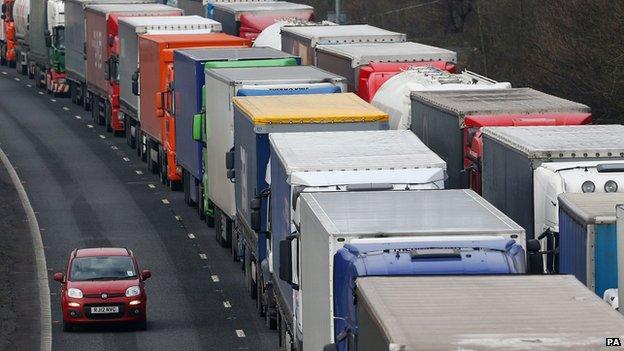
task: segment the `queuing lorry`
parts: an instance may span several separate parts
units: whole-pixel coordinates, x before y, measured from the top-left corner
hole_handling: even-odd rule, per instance
[[[14,58],[10,61],[8,57],[14,54],[13,47],[13,41],[7,38],[14,38],[14,26],[12,18],[12,10],[13,0],[3,0],[2,2],[0,22],[0,65],[6,65],[10,63],[15,61]],[[9,49],[8,45],[11,45],[10,49]]]
[[[133,6],[130,4],[137,4],[154,3],[156,0],[65,0],[65,45],[66,53],[65,57],[66,79],[69,82],[71,99],[75,104],[84,106],[89,111],[90,107],[86,98],[87,92],[87,71],[86,66],[88,42],[87,41],[91,42],[93,38],[87,37],[86,30],[86,8],[88,5],[101,4],[127,4],[127,8]]]
[[[411,42],[405,42],[399,43],[394,42],[390,43],[360,43],[356,44],[316,45],[316,66],[325,70],[347,77],[349,91],[355,92],[365,101],[370,102],[381,85],[391,77],[411,67],[418,66],[430,66],[454,73],[458,55],[452,51],[427,45]]]
[[[204,0],[200,2],[203,3],[202,13],[201,15],[209,18],[213,18],[214,14],[214,3],[224,3],[245,2],[250,3],[267,2],[272,0]],[[184,4],[184,1],[194,1],[192,0],[176,0],[180,3]]]
[[[589,125],[582,126],[485,127],[481,129],[483,137],[482,172],[483,188],[483,197],[526,229],[527,237],[543,239],[542,246],[548,252],[546,271],[557,272],[555,256],[559,234],[559,223],[558,196],[563,193],[624,193],[624,125]]]
[[[426,67],[411,67],[387,80],[376,92],[371,102],[375,106],[390,114],[390,129],[410,129],[412,118],[412,104],[410,96],[412,91],[431,91],[446,90],[461,91],[509,89],[512,85],[508,82],[499,82],[467,70],[457,74],[452,74],[444,70],[434,67],[428,66]]]
[[[624,318],[601,301],[571,276],[490,275],[480,276],[366,277],[357,279],[354,289],[354,303],[349,306],[355,319],[351,321],[358,332],[346,351],[404,350],[473,350],[477,351],[498,350],[522,351],[527,350],[596,350],[609,349],[609,341],[618,345],[624,332]]]
[[[246,1],[244,2],[219,2],[213,3],[209,9],[211,13],[210,17],[222,23],[224,32],[232,35],[236,35],[253,41],[265,28],[279,20],[288,19],[293,19],[305,21],[310,21],[314,20],[314,8],[310,6],[283,1]]]
[[[269,165],[270,154],[269,135],[284,134],[311,134],[301,132],[326,132],[339,138],[348,138],[351,134],[338,131],[377,130],[387,130],[387,115],[350,93],[338,94],[235,97],[234,102],[234,148],[225,160],[229,175],[235,183],[236,222],[232,246],[241,249],[246,278],[252,297],[257,297],[257,305],[261,314],[266,316],[270,326],[277,320],[271,291],[272,286],[266,254],[268,249],[268,208],[270,192],[267,176],[270,172]]]
[[[202,132],[202,125],[205,125],[205,103],[204,88],[205,80],[204,69],[208,62],[212,68],[223,67],[251,67],[270,64],[275,66],[288,64],[295,65],[299,64],[299,58],[271,48],[229,48],[215,49],[193,49],[175,50],[174,55],[174,94],[175,98],[174,115],[177,127],[175,131],[176,157],[176,162],[182,169],[182,180],[186,204],[197,207],[201,219],[205,216],[204,201],[203,178],[204,174],[202,156],[205,152],[205,138]]]
[[[147,16],[180,16],[184,13],[179,9],[161,4],[135,4],[131,6],[124,4],[107,5],[100,4],[86,6],[86,30],[88,42],[87,51],[87,99],[91,108],[92,115],[94,122],[106,126],[107,131],[122,134],[125,129],[124,124],[119,115],[119,76],[118,72],[119,60],[119,18],[124,17]]]
[[[336,253],[346,245],[362,243],[394,244],[405,243],[403,247],[392,255],[385,255],[377,261],[379,275],[392,275],[393,268],[399,266],[390,260],[403,252],[403,260],[411,260],[411,245],[427,237],[435,237],[452,242],[451,237],[461,241],[470,236],[496,236],[515,241],[517,246],[504,255],[487,257],[490,268],[482,267],[485,273],[507,272],[525,272],[525,232],[520,226],[471,190],[372,191],[359,191],[303,193],[299,195],[292,230],[290,224],[277,230],[274,223],[271,234],[273,242],[279,242],[279,255],[273,255],[274,272],[286,285],[281,284],[278,293],[281,301],[292,301],[292,317],[295,330],[293,336],[298,349],[309,350],[318,350],[328,343],[335,342],[334,335],[337,318],[334,298],[338,292],[333,284],[344,272],[336,263]],[[456,249],[451,243],[435,247],[434,255],[445,257]],[[278,205],[280,199],[275,197],[272,213],[290,210]]]
[[[12,7],[12,16],[14,27],[14,51],[17,71],[23,75],[27,75],[27,60],[28,46],[29,28],[28,30],[30,7],[30,0],[15,0]]]
[[[65,66],[65,2],[61,0],[31,0],[27,61],[28,61],[28,74],[30,78],[34,78],[37,86],[53,94],[64,95],[69,92],[69,86],[66,81]]]
[[[559,272],[563,274],[573,274],[576,278],[602,298],[606,290],[618,288],[617,264],[617,251],[616,208],[617,204],[624,204],[624,193],[565,193],[558,196],[559,206]]]
[[[205,207],[208,219],[214,221],[217,242],[226,247],[231,245],[233,224],[236,217],[235,192],[234,184],[228,177],[224,156],[233,148],[234,140],[233,130],[234,112],[232,98],[236,96],[269,95],[314,94],[340,93],[346,91],[346,82],[344,78],[312,66],[288,66],[278,67],[232,68],[205,69],[206,116],[204,133],[206,142],[206,153],[204,157],[204,177]]]
[[[300,56],[303,64],[307,64],[316,65],[316,54],[315,50],[316,46],[321,45],[376,43],[406,42],[406,35],[401,33],[394,32],[368,25],[317,25],[315,26],[284,26],[281,32],[282,46],[282,50],[289,53]]]
[[[193,48],[228,47],[239,47],[251,46],[248,40],[222,33],[197,34],[180,32],[173,34],[144,34],[139,36],[139,67],[138,82],[139,110],[138,121],[131,122],[137,127],[138,152],[139,156],[147,161],[148,169],[155,173],[172,176],[171,180],[179,185],[181,172],[175,162],[175,154],[164,154],[165,144],[173,144],[168,148],[175,151],[175,122],[173,115],[175,101],[172,87],[170,83],[174,82],[173,62],[175,49]],[[169,163],[172,168],[172,173],[168,172]]]
[[[139,109],[139,97],[133,93],[133,85],[138,87],[139,71],[139,51],[138,36],[142,34],[171,34],[179,32],[192,32],[197,34],[217,32],[221,32],[221,26],[218,22],[198,16],[149,16],[145,17],[124,17],[119,19],[119,60],[113,61],[119,68],[112,71],[118,71],[119,99],[119,106],[120,118],[124,123],[125,133],[129,146],[136,148],[136,133],[137,127],[134,121],[138,121]]]
[[[411,130],[427,145],[448,163],[449,188],[464,188],[469,187],[480,193],[481,187],[482,150],[483,146],[480,129],[486,126],[576,125],[591,123],[590,108],[585,105],[567,100],[528,88],[513,88],[500,90],[458,91],[415,91],[411,93],[412,109]],[[556,202],[556,196],[552,201]]]

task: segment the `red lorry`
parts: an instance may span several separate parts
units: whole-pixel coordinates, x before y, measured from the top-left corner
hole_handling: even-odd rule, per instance
[[[1,36],[0,34],[0,63],[3,65],[9,65],[9,67],[14,68],[16,64],[15,45],[15,26],[13,18],[13,7],[15,0],[4,0],[2,4],[2,13],[3,31]]]

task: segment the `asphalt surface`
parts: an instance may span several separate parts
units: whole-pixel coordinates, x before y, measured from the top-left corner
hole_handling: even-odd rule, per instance
[[[32,81],[5,67],[0,67],[0,145],[17,171],[28,194],[41,229],[50,281],[52,312],[53,350],[272,350],[278,349],[276,332],[267,329],[255,310],[255,302],[248,297],[240,265],[232,261],[227,250],[220,248],[214,239],[214,232],[198,219],[195,209],[185,206],[182,192],[171,192],[161,184],[156,176],[149,173],[145,164],[136,158],[136,153],[125,144],[125,139],[113,137],[91,121],[89,113],[72,104],[69,99],[55,98],[37,89]],[[146,282],[148,297],[148,327],[146,331],[135,331],[116,328],[86,328],[70,333],[62,332],[58,284],[52,278],[52,274],[65,268],[69,254],[75,247],[97,247],[101,246],[127,247],[134,251],[141,267],[152,271],[152,278]],[[28,317],[15,312],[14,316],[19,319]],[[4,223],[0,230],[16,225]],[[16,289],[29,289],[26,283]],[[1,279],[7,275],[2,271]]]

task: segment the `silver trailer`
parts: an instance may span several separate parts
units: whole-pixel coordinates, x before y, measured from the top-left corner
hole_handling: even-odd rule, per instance
[[[440,351],[445,350],[601,350],[618,342],[624,335],[624,318],[588,290],[572,276],[513,276],[452,276],[368,277],[357,279],[356,307],[358,322],[357,351],[406,350]]]
[[[155,0],[67,0],[65,4],[65,16],[66,20],[65,29],[65,61],[67,78],[70,82],[70,91],[73,102],[82,105],[85,103],[86,89],[86,68],[87,46],[86,39],[86,14],[85,10],[88,5],[95,4],[126,4],[149,3],[155,3]]]
[[[165,34],[174,33],[182,31],[197,33],[221,32],[221,24],[216,21],[198,16],[149,16],[147,17],[124,17],[119,20],[119,38],[120,46],[119,69],[120,101],[120,110],[128,117],[138,120],[139,112],[139,97],[133,93],[133,77],[137,77],[139,67],[138,36],[142,34]]]
[[[304,193],[300,195],[298,214],[294,221],[298,232],[280,243],[279,257],[273,256],[273,263],[279,262],[279,266],[274,269],[274,273],[295,286],[292,296],[281,296],[295,302],[294,311],[297,334],[296,338],[302,342],[304,350],[319,350],[326,344],[334,342],[333,281],[333,257],[337,250],[356,240],[401,240],[409,238],[428,236],[462,236],[479,235],[498,236],[514,240],[524,248],[525,236],[523,229],[493,206],[471,190],[424,190],[420,191],[365,191]]]
[[[617,240],[617,250],[618,272],[618,287],[621,281],[624,288],[624,240]],[[621,204],[616,207],[616,215],[617,221],[616,225],[617,231],[617,237],[622,238],[624,237],[624,204]],[[618,289],[618,301],[624,301],[624,289]],[[624,308],[619,309],[621,314],[624,314]]]
[[[286,26],[282,28],[282,50],[289,53],[302,57],[302,64],[316,64],[316,56],[315,49],[317,45],[353,44],[358,43],[381,43],[402,42],[406,42],[406,35],[401,33],[394,32],[368,25],[321,25],[317,26]]]
[[[455,64],[457,61],[457,53],[450,50],[412,42],[405,42],[399,43],[394,42],[390,43],[366,43],[350,44],[328,45],[318,45],[316,48],[316,66],[336,74],[343,76],[347,79],[349,91],[357,92],[360,73],[360,67],[373,63],[440,62],[447,62]]]

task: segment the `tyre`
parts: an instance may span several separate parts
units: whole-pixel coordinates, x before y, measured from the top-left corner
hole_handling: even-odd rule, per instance
[[[218,244],[223,247],[224,246],[222,236],[222,230],[223,222],[221,212],[219,209],[215,208],[214,211],[214,221],[215,235],[215,239]]]
[[[74,329],[73,325],[70,323],[63,320],[62,328],[63,332],[72,332]]]
[[[33,68],[27,70],[29,80],[30,79],[34,79],[35,77],[35,72],[34,67],[35,67],[37,66],[32,66]]]
[[[135,329],[139,331],[145,331],[147,328],[147,320],[143,320],[141,321],[136,323],[135,325]]]
[[[111,133],[113,132],[112,123],[112,110],[109,104],[106,102],[104,105],[104,112],[105,118],[104,116],[105,121],[106,129],[107,132]]]
[[[9,61],[8,64],[9,68],[15,68],[16,66],[16,62],[14,61]]]

